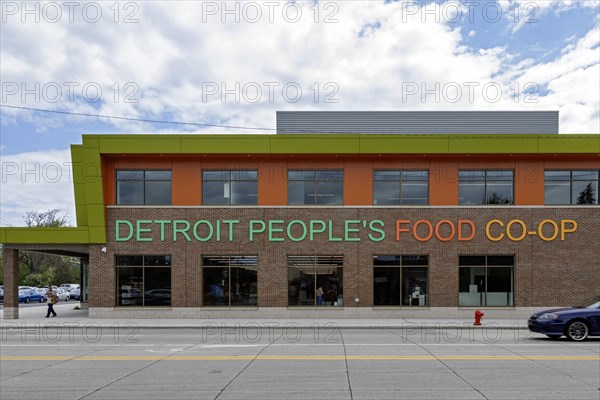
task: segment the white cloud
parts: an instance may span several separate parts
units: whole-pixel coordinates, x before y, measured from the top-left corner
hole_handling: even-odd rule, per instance
[[[517,66],[507,73],[508,80],[522,91],[526,86],[535,87],[538,94],[543,89],[547,89],[549,94],[542,96],[537,95],[537,103],[531,103],[526,105],[533,108],[556,109],[560,110],[560,133],[600,133],[600,50],[600,24],[597,24],[591,31],[575,42],[567,44],[557,59],[544,63],[535,63],[529,60]],[[521,99],[525,100],[524,94],[520,93]]]
[[[94,24],[82,20],[80,13],[73,24],[64,19],[57,23],[20,23],[20,15],[3,23],[1,40],[2,82],[25,83],[29,88],[54,82],[64,87],[65,82],[77,82],[75,92],[80,96],[85,85],[100,84],[103,103],[95,106],[69,100],[66,91],[59,102],[37,101],[30,94],[22,101],[20,94],[7,97],[8,104],[100,114],[244,126],[275,127],[275,110],[296,110],[511,109],[560,109],[561,131],[571,133],[600,132],[598,24],[582,38],[568,40],[557,58],[543,63],[533,59],[517,61],[506,47],[476,49],[465,46],[463,37],[476,35],[475,31],[462,31],[428,17],[423,23],[421,14],[407,15],[404,3],[362,2],[319,2],[318,17],[308,3],[302,3],[302,19],[294,24],[282,15],[282,6],[275,8],[273,23],[268,21],[268,9],[264,5],[262,22],[232,21],[235,16],[205,13],[206,2],[138,2],[137,23],[121,23],[129,10],[121,10],[119,23],[113,22],[114,14],[107,8],[113,3],[104,3],[104,19]],[[72,184],[64,179],[57,182],[31,182],[33,175],[11,176],[3,184],[1,199],[2,225],[22,223],[23,210],[57,208],[67,210],[74,224]],[[36,123],[40,132],[66,123],[81,127],[82,133],[89,133],[86,118],[53,116],[3,109],[3,135],[21,120]],[[62,164],[70,162],[68,150],[2,156],[3,165],[41,162]],[[597,7],[600,2],[562,2],[553,0],[539,3],[540,12],[561,12],[570,7]],[[113,120],[116,132],[157,132],[151,124]],[[522,91],[529,81],[550,92],[535,103],[526,103]],[[206,90],[214,84],[219,89],[245,88],[237,102],[233,94],[206,96]],[[301,100],[294,103],[281,92],[286,84],[302,88]],[[241,133],[237,130],[189,128],[195,132]],[[256,86],[262,90],[260,100],[252,102]],[[177,128],[167,125],[157,131],[171,132]],[[363,38],[358,35],[365,26],[371,27]],[[497,102],[493,97],[498,86],[501,95]],[[271,99],[268,85],[276,85]],[[512,97],[515,91],[520,94],[516,103]],[[515,2],[501,2],[505,9]],[[138,102],[124,102],[127,95]],[[209,2],[221,8],[224,2]],[[328,18],[339,22],[323,23]],[[338,102],[324,102],[327,97]],[[222,16],[230,22],[221,23]]]
[[[322,3],[317,7],[302,2],[302,19],[294,24],[283,12],[283,5],[274,8],[273,23],[268,21],[268,8],[261,3],[262,19],[257,24],[249,21],[250,11],[244,12],[245,3],[230,3],[227,7],[240,6],[240,23],[233,22],[236,16],[222,12],[224,3],[139,3],[138,24],[113,23],[113,12],[106,7],[105,18],[96,24],[87,23],[80,18],[73,23],[20,24],[10,19],[4,24],[2,37],[3,81],[33,84],[76,82],[79,96],[84,85],[98,83],[102,88],[102,105],[98,108],[79,102],[35,103],[29,95],[26,105],[44,108],[67,107],[73,111],[155,119],[165,118],[183,121],[210,121],[218,124],[274,127],[274,110],[305,109],[412,109],[416,108],[479,109],[516,107],[509,95],[516,79],[545,86],[562,74],[592,65],[599,57],[591,42],[598,29],[589,33],[575,51],[568,49],[554,62],[539,65],[534,62],[515,64],[511,53],[504,47],[473,49],[463,46],[463,35],[473,35],[473,31],[465,33],[417,13],[407,15],[405,3],[361,2]],[[113,121],[116,131],[137,132],[156,129],[141,122]],[[482,88],[486,85],[501,85],[503,96],[493,104]],[[456,102],[448,93],[457,86],[463,92]],[[8,103],[23,106],[20,96],[11,96]],[[219,9],[215,15],[206,12],[206,4],[212,4]],[[469,97],[470,81],[480,84]],[[419,89],[417,94],[406,93],[415,83]],[[362,38],[358,35],[365,26],[372,26]],[[218,94],[207,95],[207,89],[218,89]],[[124,102],[127,94],[138,103]],[[438,90],[436,94],[423,94],[423,90]],[[541,10],[551,9],[544,2],[540,2]],[[224,93],[223,89],[237,92],[238,96]],[[336,23],[323,23],[328,18],[340,21]],[[301,96],[295,96],[297,86],[302,90]],[[325,4],[335,4],[337,8],[325,8]],[[115,94],[115,81],[121,91]],[[165,126],[164,130],[173,131],[173,126]],[[47,129],[42,122],[38,130]]]
[[[32,152],[0,156],[2,190],[0,192],[0,226],[24,226],[24,216],[27,211],[46,211],[50,209],[59,209],[66,214],[71,225],[75,225],[75,216],[73,182],[71,171],[71,158],[69,150],[47,150],[49,151]]]
[[[528,24],[534,23],[538,23],[540,19],[551,12],[557,15],[578,7],[593,9],[600,8],[600,1],[596,0],[535,0],[531,1],[511,0],[496,0],[502,11],[502,14],[505,18],[512,26],[512,33],[516,32]]]

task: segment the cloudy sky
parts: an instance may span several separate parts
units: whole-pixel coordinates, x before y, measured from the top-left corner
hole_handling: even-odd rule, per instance
[[[0,198],[0,226],[22,226],[24,211],[60,208],[75,225],[69,144],[81,142],[81,133],[273,133],[276,110],[454,110],[539,109],[560,110],[560,133],[600,133],[600,1],[520,1],[464,0],[443,2],[419,1],[300,1],[292,3],[267,1],[166,2],[156,1],[37,2],[1,1],[0,78],[2,84],[0,155],[2,170]]]

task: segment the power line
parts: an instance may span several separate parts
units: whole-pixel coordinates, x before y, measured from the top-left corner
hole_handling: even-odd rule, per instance
[[[98,114],[80,113],[66,111],[42,109],[20,106],[16,106],[0,104],[0,107],[33,111],[40,112],[52,113],[87,117],[104,118],[109,119],[131,121],[178,125],[185,125],[207,127],[216,127],[234,129],[254,130],[275,131],[273,128],[237,126],[213,124],[188,122],[143,119],[139,118],[122,117]]]

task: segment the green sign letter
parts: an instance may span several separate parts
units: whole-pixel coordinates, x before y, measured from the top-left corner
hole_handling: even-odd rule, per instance
[[[141,237],[141,233],[144,232],[151,232],[151,228],[142,228],[141,224],[149,224],[153,222],[150,220],[137,220],[136,223],[136,239],[138,242],[147,241],[151,241],[154,239],[146,237]]]
[[[116,220],[116,224],[115,231],[116,241],[129,241],[133,236],[133,227],[132,223],[126,220]],[[120,225],[123,224],[127,225],[129,229],[129,233],[128,236],[124,237],[119,236],[120,230]]]
[[[249,240],[252,241],[254,240],[254,234],[257,233],[261,233],[265,231],[266,225],[262,220],[250,220],[249,223]],[[253,225],[257,224],[261,226],[261,228],[259,229],[255,229]]]

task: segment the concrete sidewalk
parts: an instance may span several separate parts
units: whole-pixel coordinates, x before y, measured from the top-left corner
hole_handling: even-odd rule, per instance
[[[19,320],[0,320],[0,329],[27,329],[59,327],[63,326],[90,327],[113,329],[151,328],[156,329],[220,329],[229,328],[250,329],[257,328],[290,329],[302,328],[311,329],[329,329],[342,328],[365,329],[375,328],[384,329],[455,329],[459,328],[490,329],[527,329],[527,321],[523,319],[489,319],[483,318],[481,326],[473,326],[473,319],[416,319],[412,318],[402,319],[318,319],[311,318],[303,319],[225,319],[139,319],[125,318],[103,319],[89,318],[87,310],[75,310],[76,303],[55,305],[55,309],[58,315],[56,318],[45,318],[46,307],[23,307],[19,309]]]

